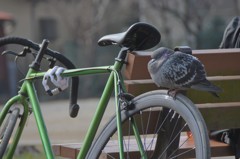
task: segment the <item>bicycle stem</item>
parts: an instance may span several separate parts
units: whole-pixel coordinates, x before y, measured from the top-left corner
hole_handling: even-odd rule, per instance
[[[49,41],[44,39],[41,45],[40,50],[39,50],[37,55],[35,59],[31,65],[30,64],[30,68],[35,69],[33,70],[39,71],[42,59],[46,50],[47,50],[47,47],[49,43]]]

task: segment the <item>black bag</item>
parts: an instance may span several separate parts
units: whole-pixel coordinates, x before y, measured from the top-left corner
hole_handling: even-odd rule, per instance
[[[237,16],[236,18],[235,16],[227,26],[224,32],[222,41],[219,47],[220,48],[224,49],[225,48],[240,48],[240,17]],[[213,137],[219,141],[221,141],[230,144],[231,147],[235,155],[235,158],[238,159],[240,158],[240,129],[226,129],[228,130],[217,131],[213,131],[210,136]]]
[[[229,144],[232,150],[235,155],[235,159],[239,159],[240,157],[240,129],[227,129],[223,130],[213,131],[210,133],[210,138],[219,141]]]
[[[240,17],[236,16],[238,17],[234,17],[231,21],[226,28],[224,32],[222,41],[220,45],[220,48],[240,48],[240,35],[239,37],[240,31]]]
[[[236,159],[239,159],[240,157],[240,129],[230,129],[229,132],[230,145],[234,152],[235,156]]]

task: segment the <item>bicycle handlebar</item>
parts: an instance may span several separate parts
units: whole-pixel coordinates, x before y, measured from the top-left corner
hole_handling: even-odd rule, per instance
[[[77,77],[72,77],[72,80],[70,90],[70,102],[69,111],[69,115],[73,118],[77,116],[79,110],[79,106],[77,103],[78,92],[79,78]],[[12,44],[16,44],[26,46],[33,49],[37,51],[39,51],[40,47],[39,45],[29,40],[23,38],[17,37],[3,37],[5,38],[0,38],[0,47],[4,45]],[[76,68],[74,64],[67,58],[58,52],[52,50],[48,48],[46,48],[46,55],[50,56],[56,59],[61,63],[68,69],[74,69]]]

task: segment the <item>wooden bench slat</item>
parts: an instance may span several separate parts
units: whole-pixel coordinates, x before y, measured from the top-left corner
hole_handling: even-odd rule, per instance
[[[196,104],[196,105],[199,109],[206,123],[209,130],[217,130],[235,128],[239,128],[240,126],[240,102],[233,102],[229,103],[228,102],[224,103],[214,103]],[[149,111],[145,111],[141,113],[141,118],[135,117],[136,124],[140,127],[142,125],[146,126],[149,123],[154,123],[158,120],[159,116],[159,112],[157,111],[151,111],[151,115],[150,113],[151,118],[149,118]],[[128,121],[125,122],[123,126],[123,133],[125,136],[130,135],[132,135],[132,132],[129,133],[128,127],[129,129]],[[155,130],[155,125],[150,125],[148,130],[148,134],[153,134]],[[142,134],[141,130],[139,133]],[[149,120],[144,120],[144,119],[148,119]]]
[[[77,158],[78,152],[79,154],[79,148],[83,145],[80,143],[69,143],[65,144],[57,144],[52,146],[53,151],[56,156],[60,156],[70,158],[72,159],[75,158],[73,159]]]
[[[223,77],[221,76],[217,77],[215,76],[211,78],[212,82],[223,89],[223,92],[219,94],[220,98],[216,98],[211,95],[211,94],[207,92],[194,90],[192,89],[188,90],[187,96],[193,101],[193,103],[199,104],[200,103],[207,103],[234,102],[238,102],[240,98],[240,80],[239,76],[229,76]],[[125,80],[125,83],[127,91],[132,94],[136,96],[141,94],[145,92],[160,89],[164,89],[158,87],[149,79],[146,79],[142,80]]]
[[[55,155],[69,158],[74,159],[78,156],[77,155],[75,152],[79,152],[81,145],[82,144],[76,143],[71,143],[67,144],[61,144],[53,145],[53,148]],[[212,148],[211,150],[212,152],[212,157],[225,156],[231,156],[232,154],[232,152],[229,145],[224,143],[213,140],[210,140],[210,144]],[[107,158],[107,154],[110,154],[114,156],[118,156],[118,144],[117,140],[112,140],[106,147],[106,148],[100,158],[102,159]],[[194,143],[192,139],[191,139],[186,142],[185,141],[186,137],[184,135],[180,140],[181,149],[180,154],[182,151],[186,151],[188,149],[192,148]],[[130,150],[133,156],[134,154],[137,159],[136,155],[138,150],[137,143],[132,141],[130,144]],[[150,142],[149,140],[146,142]]]
[[[239,63],[240,55],[240,49],[210,49],[208,50],[191,50],[193,51],[193,55],[197,57],[205,66],[206,71],[208,76],[231,75],[239,75],[240,73],[240,61]],[[150,79],[150,76],[147,69],[147,65],[150,59],[151,52],[136,52],[133,54],[129,54],[128,57],[128,63],[126,67],[125,74],[126,79],[132,79],[130,80],[139,79]]]
[[[200,104],[196,104],[200,111],[206,123],[209,130],[219,130],[223,129],[240,128],[240,102],[233,102],[231,103],[216,103]]]
[[[240,80],[240,75],[233,75],[229,76],[209,76],[206,78],[210,81],[220,81],[235,80]],[[138,79],[134,80],[125,80],[124,82],[127,84],[142,84],[149,83],[153,83],[152,79]]]

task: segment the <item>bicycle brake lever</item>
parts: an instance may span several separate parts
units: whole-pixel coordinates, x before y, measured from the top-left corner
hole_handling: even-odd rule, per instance
[[[18,54],[19,57],[25,57],[27,53],[31,53],[31,49],[27,47],[24,47],[23,51]]]
[[[27,53],[31,53],[31,51],[28,47],[24,47],[24,50],[22,52],[18,53],[14,52],[10,50],[5,50],[7,51],[2,52],[2,55],[4,55],[8,54],[20,57],[25,57]]]
[[[3,51],[1,55],[5,55],[9,54],[12,55],[17,56],[19,55],[15,52],[8,50],[4,51]]]

